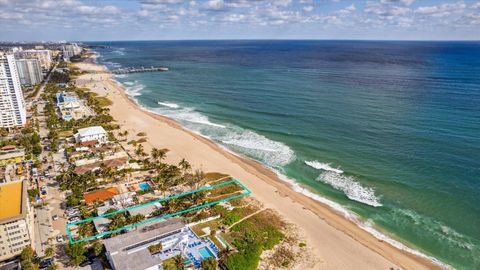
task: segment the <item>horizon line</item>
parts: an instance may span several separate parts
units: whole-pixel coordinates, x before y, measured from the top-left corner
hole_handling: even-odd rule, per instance
[[[36,40],[32,40],[0,41],[0,44],[5,43],[57,43],[62,41],[69,42],[115,42],[138,41],[365,41],[388,42],[480,42],[480,39],[339,39],[305,38],[278,38],[280,39],[272,38],[221,38],[191,39],[187,38],[183,39],[179,38],[180,39],[120,39],[98,40],[59,40],[55,41],[51,40],[46,40],[40,41]]]

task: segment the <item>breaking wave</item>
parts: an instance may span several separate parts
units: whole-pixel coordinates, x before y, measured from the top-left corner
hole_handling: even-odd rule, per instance
[[[305,161],[305,165],[306,164],[311,167],[319,170],[330,171],[340,174],[344,173],[343,172],[342,170],[335,168],[331,167],[329,163],[323,163],[316,160],[314,161]]]
[[[156,102],[160,105],[174,109],[178,109],[180,106],[177,104],[169,102]]]
[[[146,87],[138,81],[136,80],[134,81],[126,81],[122,83],[124,86],[126,90],[126,92],[129,96],[133,97],[141,95],[141,91]]]
[[[356,214],[346,208],[340,204],[314,193],[308,189],[302,186],[294,180],[275,170],[278,176],[281,180],[286,182],[294,191],[302,194],[326,205],[332,209],[357,225],[357,226],[366,231],[376,238],[389,244],[396,248],[429,260],[447,269],[452,269],[450,266],[431,256],[429,256],[419,251],[409,247],[402,243],[396,240],[375,228],[374,224],[371,220],[364,221]],[[414,216],[418,217],[417,215]]]
[[[162,107],[150,108],[151,111],[173,119],[188,129],[217,142],[228,149],[259,161],[270,167],[274,168],[286,165],[295,159],[294,151],[285,144],[281,142],[275,141],[253,131],[249,130],[233,125],[227,125],[213,122],[206,116],[192,108],[185,107],[181,107],[177,104],[168,102],[157,102]]]
[[[349,199],[363,203],[371,206],[376,207],[382,206],[379,199],[376,196],[373,188],[365,187],[358,183],[354,177],[342,175],[331,171],[326,171],[319,175],[316,181],[319,181],[328,184],[334,188],[343,192]]]

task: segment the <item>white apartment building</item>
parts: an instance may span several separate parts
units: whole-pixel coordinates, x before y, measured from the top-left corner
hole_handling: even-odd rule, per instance
[[[51,51],[49,50],[21,50],[23,51],[19,51],[15,52],[15,58],[18,59],[35,59],[39,60],[40,63],[42,68],[46,70],[50,69],[51,63],[52,65],[52,60]]]
[[[62,48],[63,58],[68,61],[69,61],[71,57],[75,56],[81,53],[82,49],[82,48],[75,43],[71,44],[63,45]]]
[[[18,59],[20,60],[16,60],[17,69],[21,85],[34,85],[38,84],[42,81],[43,77],[41,65],[39,60],[37,59]]]
[[[22,126],[26,124],[26,109],[17,69],[15,59],[12,54],[0,54],[0,127],[9,127]]]

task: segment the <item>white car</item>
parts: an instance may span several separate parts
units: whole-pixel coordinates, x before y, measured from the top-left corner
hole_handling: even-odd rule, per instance
[[[60,242],[59,243],[64,241],[64,239],[62,235],[58,235],[56,239],[58,241],[56,242]]]

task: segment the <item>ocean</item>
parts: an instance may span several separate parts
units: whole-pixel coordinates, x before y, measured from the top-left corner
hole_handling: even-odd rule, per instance
[[[98,42],[90,44],[108,46],[94,49],[99,55],[98,62],[110,68],[164,66],[171,70],[160,73],[140,73],[115,76],[131,97],[147,110],[172,118],[185,127],[210,139],[231,151],[258,161],[274,170],[295,189],[330,205],[376,236],[401,248],[412,248],[458,269],[480,269],[480,42],[398,42],[376,41],[247,41],[152,41]]]

